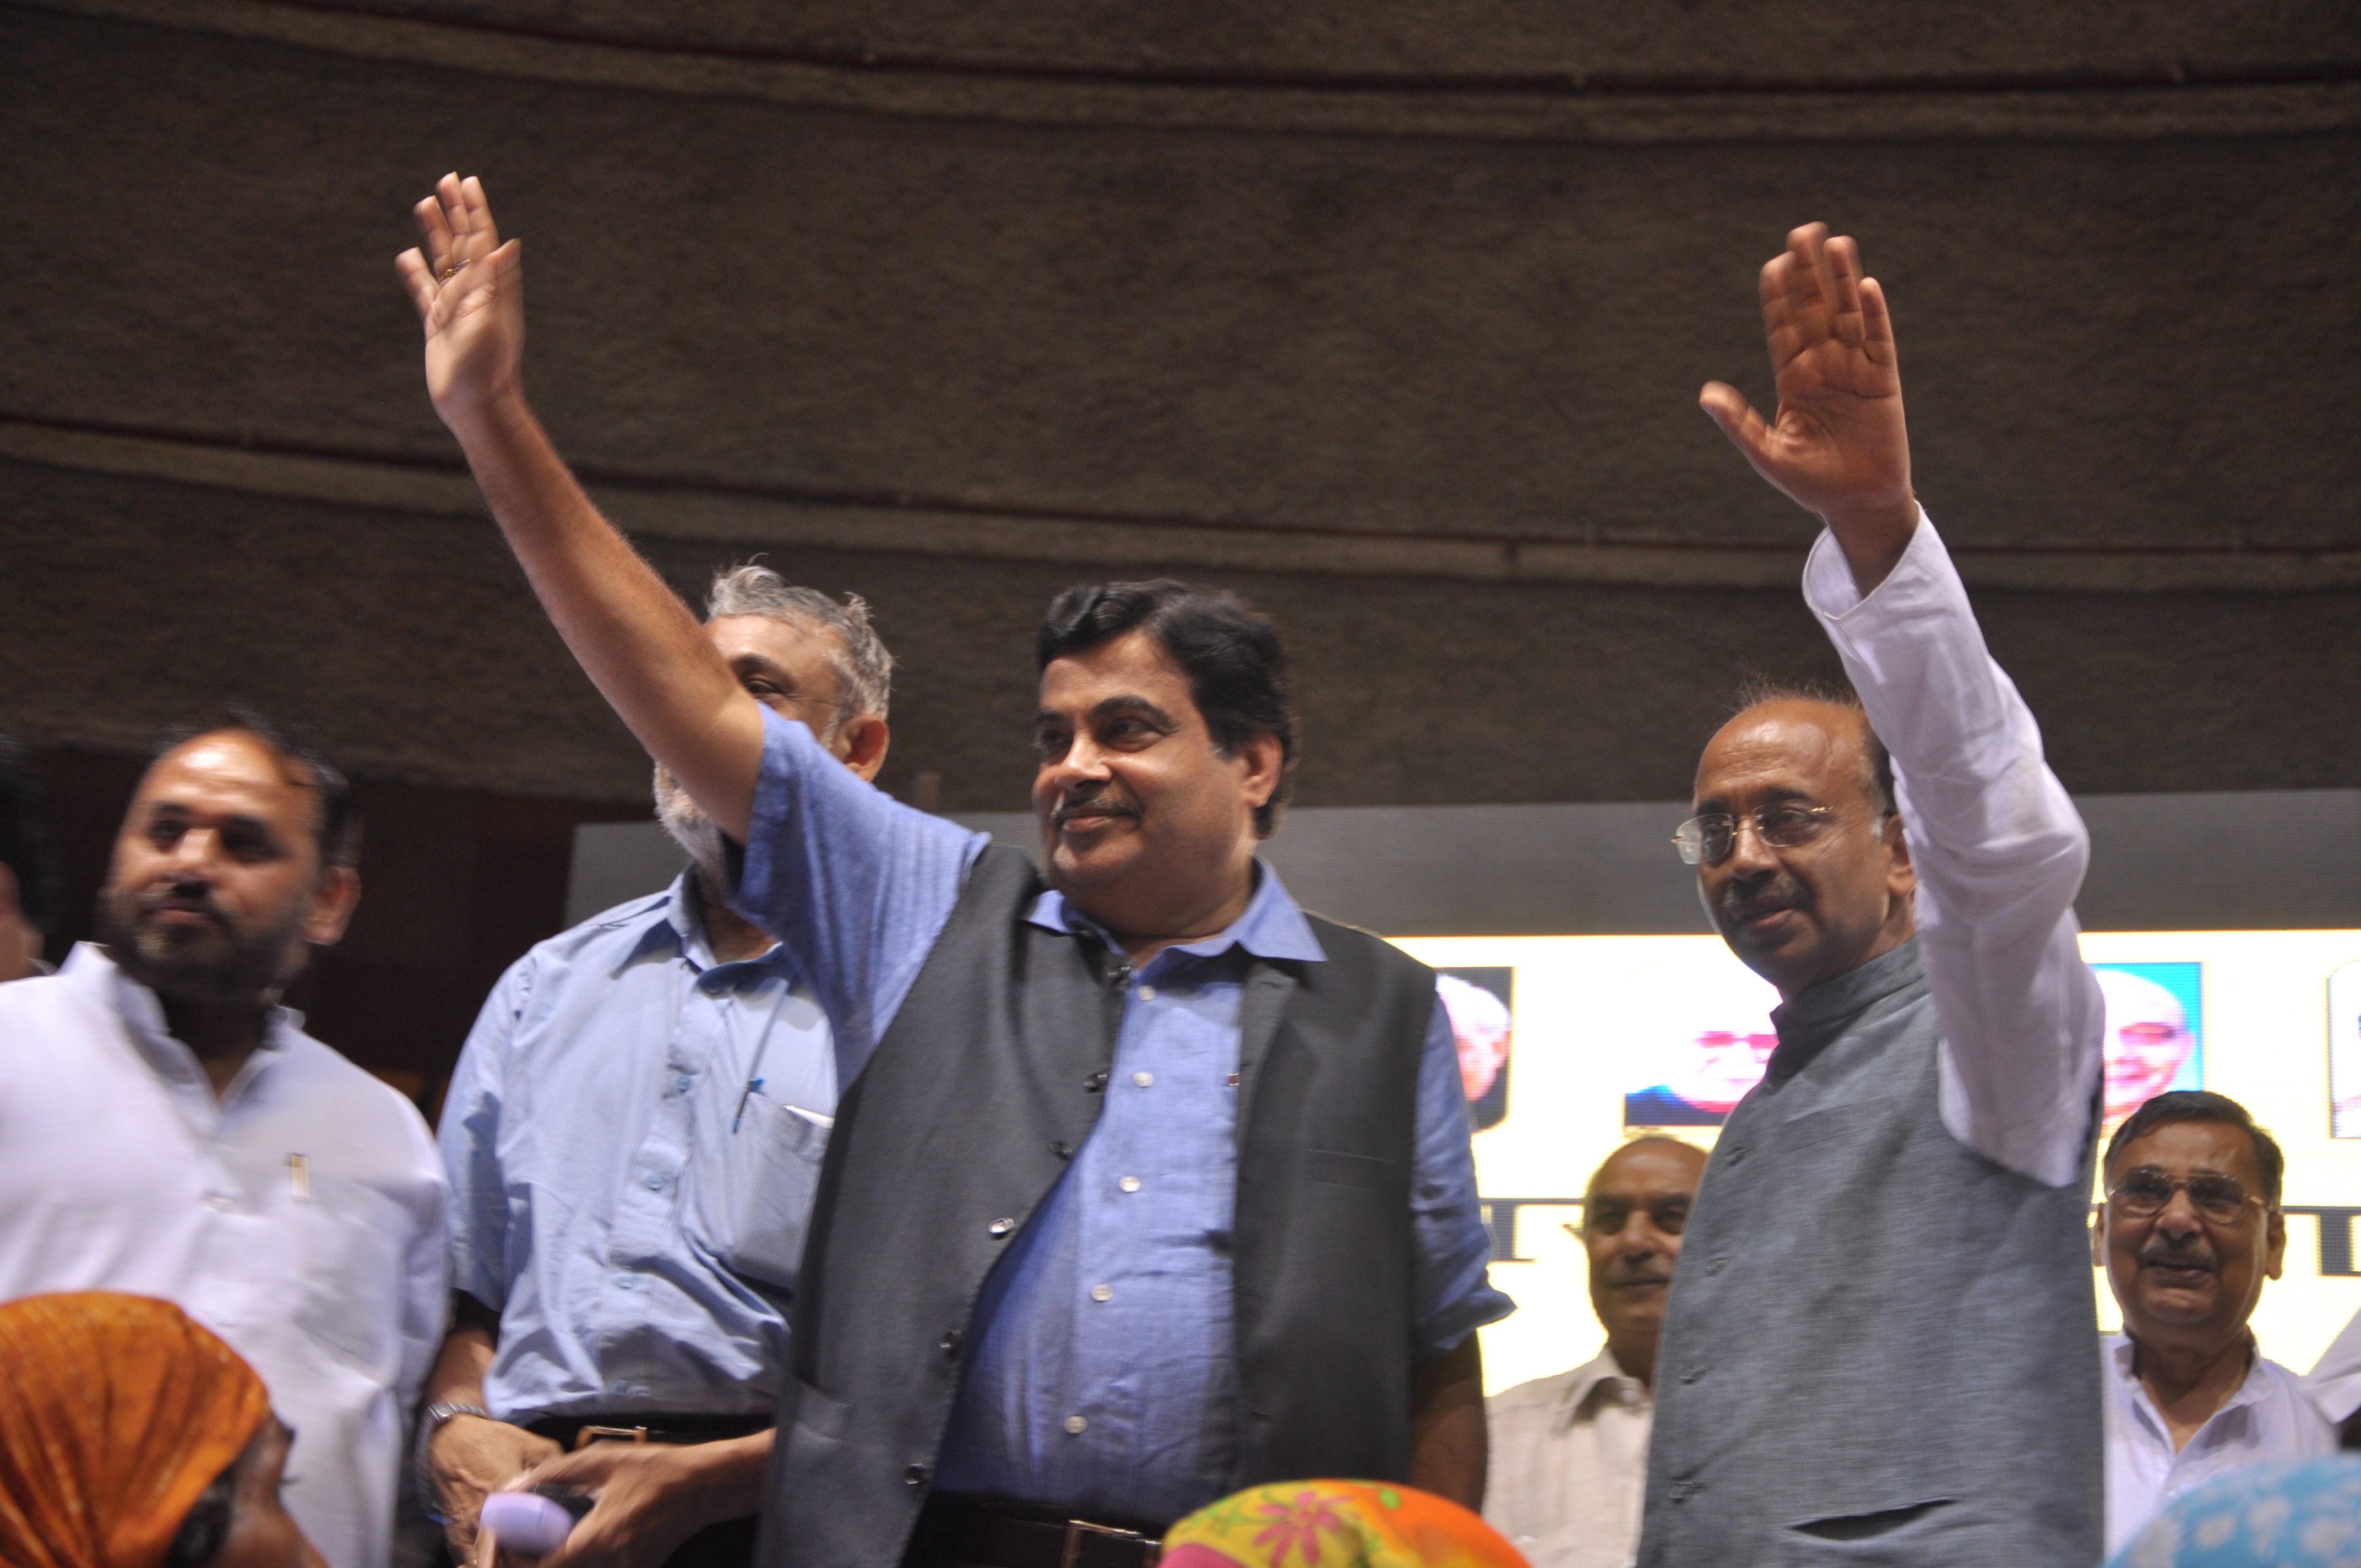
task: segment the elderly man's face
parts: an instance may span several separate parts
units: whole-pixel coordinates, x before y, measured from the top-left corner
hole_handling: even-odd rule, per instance
[[[302,968],[310,943],[331,944],[340,938],[359,893],[350,870],[323,867],[316,834],[319,793],[255,735],[224,729],[192,739],[159,760],[142,781],[119,833],[100,910],[100,935],[125,972],[169,999],[209,1004],[249,1003],[286,983]]]
[[[1706,1156],[1693,1146],[1652,1137],[1625,1146],[1599,1168],[1587,1195],[1581,1235],[1589,1256],[1589,1296],[1623,1371],[1651,1383],[1668,1289]]]
[[[783,717],[803,723],[819,742],[862,779],[873,780],[885,758],[882,719],[847,713],[849,695],[843,688],[835,660],[842,646],[832,630],[811,630],[766,615],[718,616],[706,624],[705,632],[748,693]],[[654,801],[659,822],[719,888],[726,883],[720,829],[661,763],[654,772]]]
[[[2111,1285],[2131,1339],[2140,1343],[2218,1353],[2243,1336],[2265,1279],[2279,1277],[2285,1242],[2284,1218],[2259,1201],[2246,1203],[2232,1219],[2212,1219],[2202,1213],[2187,1187],[2179,1187],[2159,1213],[2146,1219],[2125,1215],[2120,1199],[2112,1198],[2101,1210],[2102,1246]],[[2105,1174],[2112,1193],[2135,1172],[2166,1178],[2229,1177],[2257,1201],[2265,1190],[2254,1145],[2243,1129],[2218,1123],[2191,1121],[2164,1124],[2116,1150]]]
[[[1694,806],[1697,814],[1726,813],[1741,819],[1733,848],[1726,859],[1698,865],[1700,893],[1712,919],[1736,955],[1786,996],[1850,970],[1906,940],[1912,932],[1911,898],[1916,883],[1898,817],[1884,817],[1875,792],[1865,720],[1858,711],[1833,704],[1784,700],[1760,705],[1737,716],[1711,740],[1699,763]],[[1766,845],[1751,817],[1768,806],[1809,813],[1818,827],[1810,841],[1790,849]]]

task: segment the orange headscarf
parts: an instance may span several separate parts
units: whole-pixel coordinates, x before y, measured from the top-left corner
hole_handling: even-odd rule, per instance
[[[1319,1479],[1260,1486],[1235,1494],[1177,1522],[1163,1539],[1162,1568],[1527,1568],[1523,1557],[1476,1514],[1439,1496],[1389,1483]]]
[[[0,1305],[0,1561],[14,1568],[157,1568],[197,1497],[243,1453],[270,1411],[261,1378],[226,1345],[166,1301],[116,1294],[82,1293],[33,1297]]]

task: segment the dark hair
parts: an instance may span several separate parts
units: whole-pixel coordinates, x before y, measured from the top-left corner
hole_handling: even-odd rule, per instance
[[[258,740],[280,762],[308,775],[299,783],[317,791],[319,806],[314,827],[322,868],[354,865],[358,859],[360,825],[354,815],[350,786],[346,775],[315,749],[294,740],[272,722],[243,705],[230,704],[213,721],[173,725],[159,733],[149,750],[151,762],[201,737],[220,733],[244,733]]]
[[[1279,781],[1270,798],[1254,813],[1257,837],[1268,837],[1290,793],[1299,748],[1289,661],[1276,624],[1229,591],[1200,589],[1170,578],[1150,581],[1075,586],[1055,598],[1037,636],[1037,674],[1057,658],[1087,651],[1134,630],[1146,630],[1189,676],[1192,696],[1218,751],[1227,757],[1258,733],[1276,737],[1282,755]]]
[[[12,739],[0,735],[0,862],[14,875],[19,909],[30,926],[48,932],[58,899],[55,854],[41,793],[24,748]]]
[[[1848,683],[1810,680],[1784,680],[1756,673],[1744,678],[1734,695],[1729,709],[1730,717],[1768,703],[1786,701],[1815,703],[1847,708],[1860,715],[1871,763],[1871,784],[1883,814],[1890,815],[1897,809],[1891,755],[1868,718],[1860,696]]]
[[[227,1540],[233,1521],[238,1460],[234,1460],[205,1488],[192,1506],[166,1551],[159,1568],[205,1568],[219,1556]]]
[[[2121,1124],[2110,1138],[2101,1168],[2109,1170],[2120,1150],[2163,1125],[2190,1122],[2210,1123],[2235,1127],[2246,1134],[2254,1148],[2268,1202],[2276,1208],[2280,1200],[2284,1166],[2284,1153],[2268,1133],[2256,1124],[2245,1107],[2225,1096],[2207,1091],[2170,1091],[2149,1099]]]

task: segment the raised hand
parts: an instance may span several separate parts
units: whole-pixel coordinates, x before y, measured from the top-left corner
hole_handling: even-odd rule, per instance
[[[415,210],[423,242],[398,257],[395,264],[419,311],[424,331],[427,387],[437,413],[454,429],[520,393],[524,335],[521,241],[500,242],[480,180],[453,173],[437,181],[435,194],[419,202]]]
[[[1891,322],[1880,284],[1862,276],[1857,244],[1816,223],[1791,231],[1785,250],[1763,267],[1760,282],[1765,334],[1776,379],[1776,421],[1767,423],[1735,387],[1708,382],[1699,402],[1763,477],[1798,504],[1828,520],[1864,593],[1883,579],[1907,545],[1916,521],[1898,366]]]

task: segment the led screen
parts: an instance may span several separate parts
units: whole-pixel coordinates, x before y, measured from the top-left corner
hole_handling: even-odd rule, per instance
[[[1729,1109],[1759,1077],[1775,1039],[1770,1017],[1778,998],[1714,937],[1401,938],[1397,944],[1441,970],[1474,1118],[1477,1166],[1494,1245],[1493,1281],[1520,1300],[1520,1313],[1484,1333],[1487,1384],[1493,1389],[1578,1365],[1596,1354],[1602,1338],[1587,1300],[1586,1259],[1575,1234],[1587,1175],[1625,1137],[1657,1129],[1710,1146]],[[2361,1304],[2352,1224],[2361,1213],[2361,931],[2086,933],[2082,943],[2107,1001],[2105,1109],[2110,1125],[2147,1096],[2169,1088],[2209,1088],[2241,1101],[2286,1148],[2289,1241],[2284,1278],[2267,1284],[2254,1323],[2267,1354],[2302,1371]],[[2092,1276],[2103,1325],[2117,1324],[2103,1275]]]

